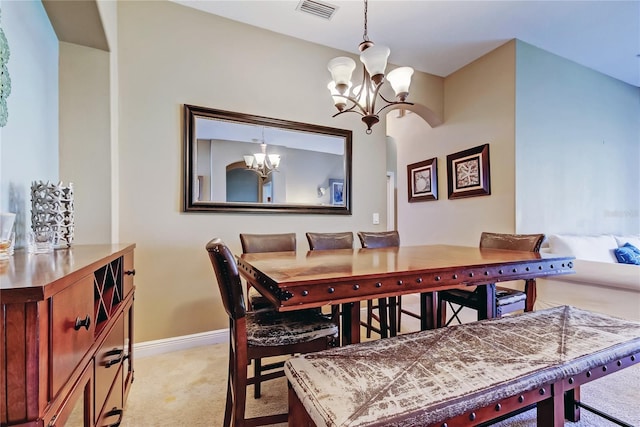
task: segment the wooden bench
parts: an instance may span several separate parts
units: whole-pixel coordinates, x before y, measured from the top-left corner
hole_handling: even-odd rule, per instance
[[[563,426],[565,418],[576,421],[580,416],[573,399],[578,400],[580,385],[640,362],[640,324],[565,306],[498,319],[477,322],[362,343],[292,358],[284,365],[289,384],[289,426],[430,426],[447,427],[476,425],[537,404],[537,426]]]

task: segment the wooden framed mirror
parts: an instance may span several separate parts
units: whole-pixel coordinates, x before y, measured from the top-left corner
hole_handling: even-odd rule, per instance
[[[183,208],[185,212],[239,212],[335,214],[351,215],[352,132],[347,130],[189,105],[185,104],[183,118]]]

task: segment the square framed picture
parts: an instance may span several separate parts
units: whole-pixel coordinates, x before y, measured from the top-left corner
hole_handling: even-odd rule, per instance
[[[491,195],[490,186],[490,173],[489,150],[489,144],[484,144],[473,148],[448,155],[447,162],[448,198],[453,199],[487,195]]]
[[[331,205],[344,205],[344,180],[340,179],[329,179],[330,195]]]
[[[427,160],[407,165],[408,189],[408,202],[419,202],[424,201],[437,200],[438,196],[437,169],[437,157]]]

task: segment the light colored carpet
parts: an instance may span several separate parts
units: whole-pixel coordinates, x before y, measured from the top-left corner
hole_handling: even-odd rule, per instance
[[[222,426],[226,394],[228,344],[225,343],[169,353],[151,357],[135,359],[135,379],[125,409],[122,427],[175,426],[203,427],[208,426]],[[640,364],[582,386],[582,401],[635,426],[640,426]],[[264,384],[261,399],[253,399],[251,386],[247,398],[247,417],[285,412],[287,408],[287,387],[285,377]],[[535,409],[496,424],[500,427],[536,427]],[[574,427],[608,427],[614,424],[582,409],[581,422],[565,424]],[[415,323],[403,320],[409,330]]]

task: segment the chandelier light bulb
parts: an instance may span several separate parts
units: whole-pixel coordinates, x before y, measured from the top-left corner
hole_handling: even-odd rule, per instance
[[[249,155],[243,155],[244,159],[246,166],[246,167],[251,168],[253,164],[254,159],[253,156]]]
[[[351,58],[347,57],[337,57],[328,62],[328,69],[331,74],[337,90],[340,94],[344,94],[351,84],[351,77],[356,65],[355,61]]]
[[[380,45],[374,45],[369,47],[368,47],[361,53],[360,58],[370,76],[373,78],[376,76],[384,76],[390,51],[388,47]]]
[[[410,67],[400,67],[393,70],[387,75],[387,79],[391,85],[394,91],[397,98],[404,102],[409,92],[409,88],[414,70]]]
[[[331,81],[327,86],[332,96],[333,101],[336,108],[341,112],[346,106],[346,98],[340,94],[336,88],[335,82]],[[348,94],[351,86],[350,82],[345,93]]]
[[[280,155],[274,154],[270,154],[269,156],[268,154],[269,162],[270,162],[273,169],[274,169],[278,168],[280,161]]]

